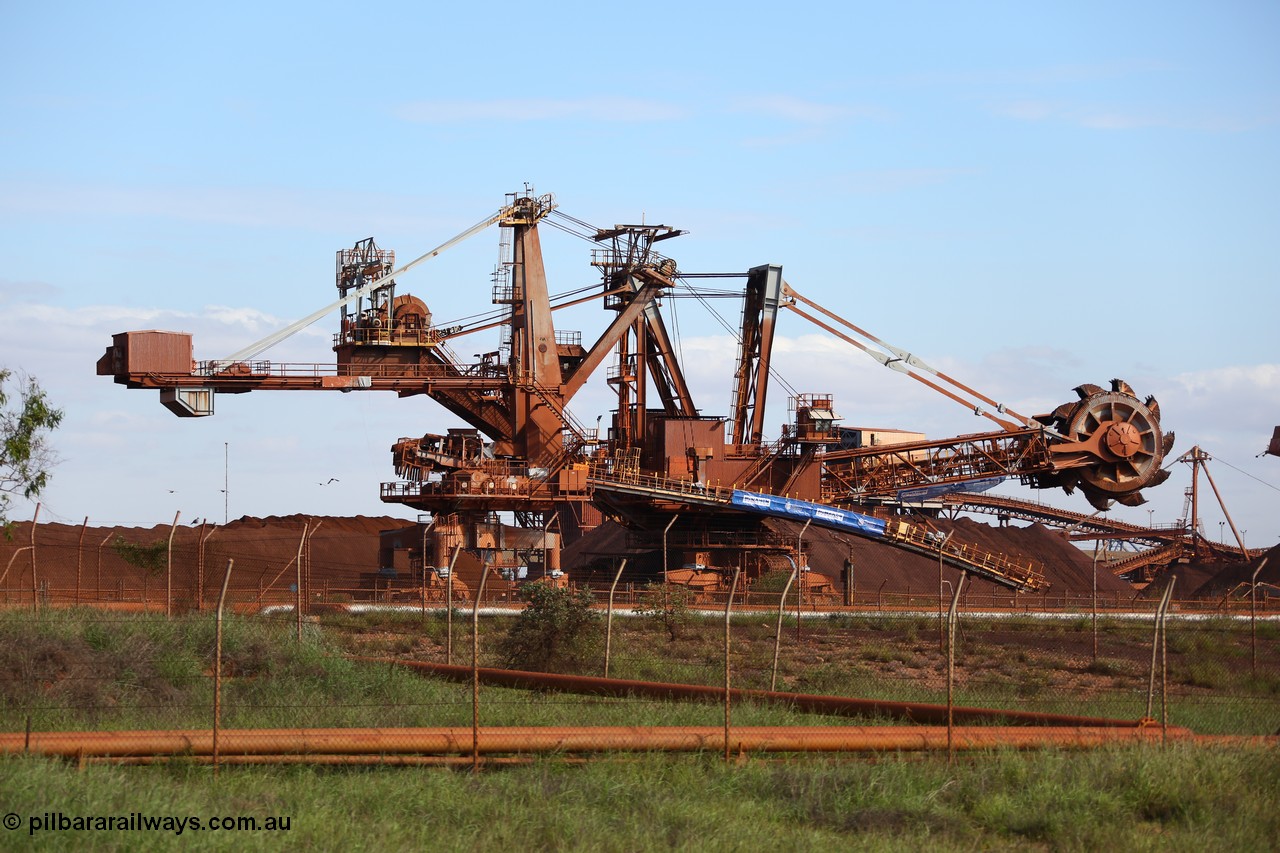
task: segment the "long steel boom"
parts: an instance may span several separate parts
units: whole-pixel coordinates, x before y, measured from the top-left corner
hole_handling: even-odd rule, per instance
[[[223,360],[209,363],[215,371],[233,363],[250,359],[335,311],[364,297],[390,282],[395,276],[400,275],[431,259],[512,214],[514,206],[508,204],[484,220],[386,275],[350,292],[345,296],[295,322],[232,354]]]

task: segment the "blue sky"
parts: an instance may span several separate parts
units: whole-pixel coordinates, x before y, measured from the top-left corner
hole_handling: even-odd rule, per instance
[[[596,225],[659,221],[691,232],[666,246],[685,271],[729,271],[778,262],[795,288],[1022,411],[1043,412],[1072,397],[1072,386],[1123,377],[1141,394],[1156,393],[1180,454],[1198,442],[1223,462],[1215,475],[1251,546],[1280,541],[1280,459],[1255,457],[1280,419],[1280,349],[1274,340],[1280,277],[1280,8],[1270,3],[688,4],[425,7],[421,4],[176,4],[2,4],[7,40],[0,71],[0,363],[35,375],[68,412],[42,517],[108,524],[223,517],[222,479],[231,479],[230,515],[407,513],[377,500],[377,483],[392,479],[389,446],[396,438],[456,426],[435,403],[371,395],[267,394],[220,398],[218,415],[195,423],[170,417],[149,392],[127,392],[92,372],[113,331],[160,327],[194,332],[198,358],[218,358],[333,300],[332,253],[368,235],[410,259],[483,218],[526,182],[555,195],[563,210]],[[799,391],[832,392],[846,423],[920,430],[937,437],[983,430],[985,422],[785,316],[778,366]],[[485,310],[497,239],[491,230],[404,278],[400,287],[425,298],[440,320]],[[727,406],[731,341],[694,302],[674,302],[698,402],[710,413]],[[543,240],[554,291],[592,283],[586,244],[551,233]],[[329,319],[266,355],[278,361],[331,362]],[[1175,464],[1175,475],[1129,518],[1174,521],[1190,471]],[[609,405],[602,386],[581,400],[580,419],[591,420]],[[591,337],[606,318],[592,309],[571,318]],[[1084,498],[1020,492],[1082,510]],[[771,432],[785,417],[785,400],[774,400]],[[733,323],[738,309],[716,304]]]

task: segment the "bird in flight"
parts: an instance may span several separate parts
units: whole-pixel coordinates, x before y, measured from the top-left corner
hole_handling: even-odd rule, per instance
[[[339,482],[338,478],[330,478],[327,482],[321,483],[317,484],[323,486],[335,482]]]

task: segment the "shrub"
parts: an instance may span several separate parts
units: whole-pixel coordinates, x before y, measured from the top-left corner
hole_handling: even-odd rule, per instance
[[[589,590],[558,588],[546,583],[534,582],[522,587],[519,594],[526,605],[500,642],[499,651],[506,666],[517,669],[541,671],[581,671],[598,656],[601,638],[600,616],[592,609],[593,598]]]
[[[670,642],[677,640],[681,632],[693,619],[690,608],[696,594],[686,586],[657,583],[650,583],[642,591],[640,605],[635,612],[654,621],[668,633]]]
[[[123,560],[152,574],[157,573],[166,566],[168,548],[165,540],[157,540],[147,545],[131,542],[117,534],[111,543],[112,550]]]
[[[1106,676],[1118,676],[1126,674],[1126,667],[1122,661],[1112,660],[1105,658],[1099,658],[1089,662],[1083,669],[1083,671],[1090,674]]]

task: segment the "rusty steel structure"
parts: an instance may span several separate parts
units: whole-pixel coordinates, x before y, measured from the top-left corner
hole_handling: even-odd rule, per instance
[[[946,558],[965,569],[997,565],[996,555],[947,556],[938,542],[908,529],[886,537],[884,507],[912,488],[951,488],[985,478],[1014,477],[1035,488],[1080,489],[1095,507],[1142,503],[1141,490],[1169,476],[1161,466],[1174,435],[1162,432],[1156,400],[1140,400],[1123,380],[1075,388],[1079,399],[1043,415],[1025,417],[857,327],[789,286],[779,265],[759,265],[741,273],[685,273],[659,248],[685,232],[669,226],[643,224],[596,228],[559,211],[553,197],[524,190],[478,224],[402,267],[370,238],[337,253],[338,301],[224,359],[195,362],[190,335],[159,331],[117,333],[96,369],[129,388],[160,389],[163,405],[183,417],[212,415],[216,395],[261,390],[379,390],[434,399],[464,425],[396,441],[391,448],[396,480],[381,484],[380,499],[431,514],[421,530],[420,572],[436,571],[459,546],[510,577],[560,577],[559,549],[608,517],[627,525],[636,544],[661,558],[635,561],[633,570],[653,575],[671,543],[681,555],[672,575],[711,586],[740,569],[748,580],[775,569],[807,568],[802,544],[780,538],[736,499],[709,500],[712,483],[761,500],[780,495],[806,502],[817,525],[833,512],[867,510],[870,532],[892,546]],[[791,394],[788,424],[774,441],[764,436],[772,353],[779,314],[793,313],[991,420],[999,429],[984,434],[884,445],[842,426],[830,394]],[[689,292],[700,277],[731,275],[744,280],[730,410],[724,417],[698,409],[662,309],[663,298]],[[440,324],[420,297],[397,292],[397,277],[492,224],[501,227],[500,262],[492,283],[493,317],[467,323]],[[546,224],[593,242],[591,261],[601,278],[593,293],[553,296],[544,265],[540,231]],[[303,326],[337,312],[333,366],[277,364],[257,358],[262,351]],[[573,400],[591,378],[601,374],[617,400],[606,430],[582,425],[570,411]],[[592,343],[554,324],[556,310],[590,301],[598,302],[608,320]],[[500,348],[464,362],[449,346],[457,337],[500,328]],[[1020,589],[1038,589],[1035,567],[986,573],[992,580]],[[802,589],[829,589],[813,576],[802,581]],[[662,488],[634,489],[641,482],[661,483]]]
[[[1002,525],[1012,518],[1039,523],[1062,529],[1067,538],[1074,541],[1111,540],[1144,548],[1124,558],[1109,560],[1106,568],[1113,574],[1139,584],[1149,583],[1175,563],[1190,560],[1249,561],[1265,553],[1265,548],[1246,549],[1237,543],[1214,542],[1204,536],[1198,516],[1198,488],[1193,474],[1193,485],[1187,488],[1187,504],[1192,510],[1173,523],[1145,525],[1129,523],[1094,513],[1089,515],[1009,497],[959,492],[949,493],[939,498],[940,509],[953,516],[959,512],[995,514]],[[1177,460],[1200,466],[1211,457],[1197,447]]]

